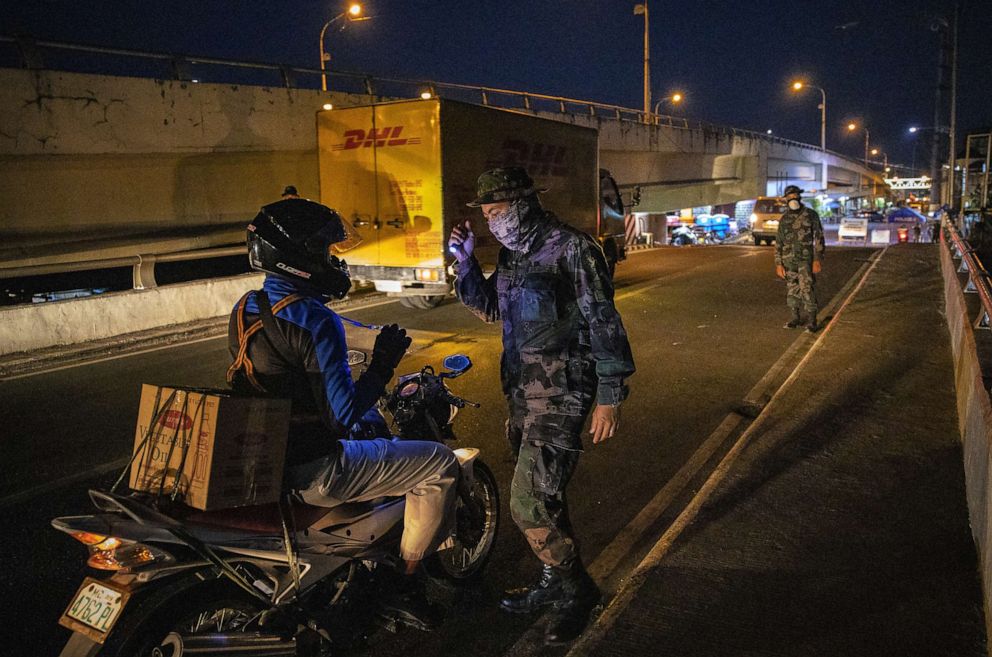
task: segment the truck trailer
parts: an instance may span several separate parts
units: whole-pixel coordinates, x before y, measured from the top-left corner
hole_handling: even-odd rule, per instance
[[[478,174],[499,166],[524,166],[540,188],[548,188],[541,201],[562,220],[599,239],[611,269],[624,257],[624,206],[615,181],[598,164],[598,132],[594,129],[538,117],[531,114],[436,98],[425,100],[398,101],[317,112],[320,201],[336,210],[364,240],[346,256],[354,280],[374,283],[377,290],[399,297],[407,307],[431,308],[449,294],[452,257],[445,247],[452,228],[469,220],[477,236],[476,255],[485,271],[494,269],[499,246],[478,209],[465,206],[474,198]]]

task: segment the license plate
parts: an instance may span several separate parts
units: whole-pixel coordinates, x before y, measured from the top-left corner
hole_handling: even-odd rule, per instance
[[[59,621],[60,624],[70,629],[83,634],[102,644],[122,612],[130,594],[126,591],[88,577],[84,581],[74,598]]]
[[[764,223],[764,228],[769,229],[777,229],[779,222],[776,220],[769,220]]]

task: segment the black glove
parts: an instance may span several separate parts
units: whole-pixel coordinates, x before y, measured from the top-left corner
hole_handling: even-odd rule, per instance
[[[390,370],[395,369],[413,341],[406,333],[406,331],[394,323],[383,327],[376,338],[373,350],[372,363],[386,367]]]

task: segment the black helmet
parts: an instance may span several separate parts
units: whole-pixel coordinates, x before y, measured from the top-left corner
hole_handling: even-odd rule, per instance
[[[351,285],[347,264],[336,255],[355,247],[361,240],[334,210],[315,202],[303,199],[287,199],[264,206],[248,226],[247,241],[250,265],[253,269],[284,278],[319,294],[339,298],[344,297]]]
[[[785,189],[782,196],[787,196],[791,194],[802,194],[804,190],[800,189],[797,185],[788,185]]]

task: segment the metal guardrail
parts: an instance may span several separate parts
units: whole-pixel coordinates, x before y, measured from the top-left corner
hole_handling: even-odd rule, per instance
[[[132,267],[133,289],[144,289],[157,287],[154,271],[155,263],[190,261],[247,254],[246,246],[238,246],[220,247],[156,254],[143,254],[94,260],[82,260],[63,263],[5,268],[0,268],[0,279],[8,279],[59,273],[126,267]]]
[[[941,233],[941,242],[950,249],[953,258],[960,261],[957,271],[968,275],[968,281],[963,290],[967,293],[977,293],[981,301],[981,306],[978,316],[972,325],[977,329],[992,329],[992,277],[971,246],[961,235],[957,227],[950,221],[944,221]]]

